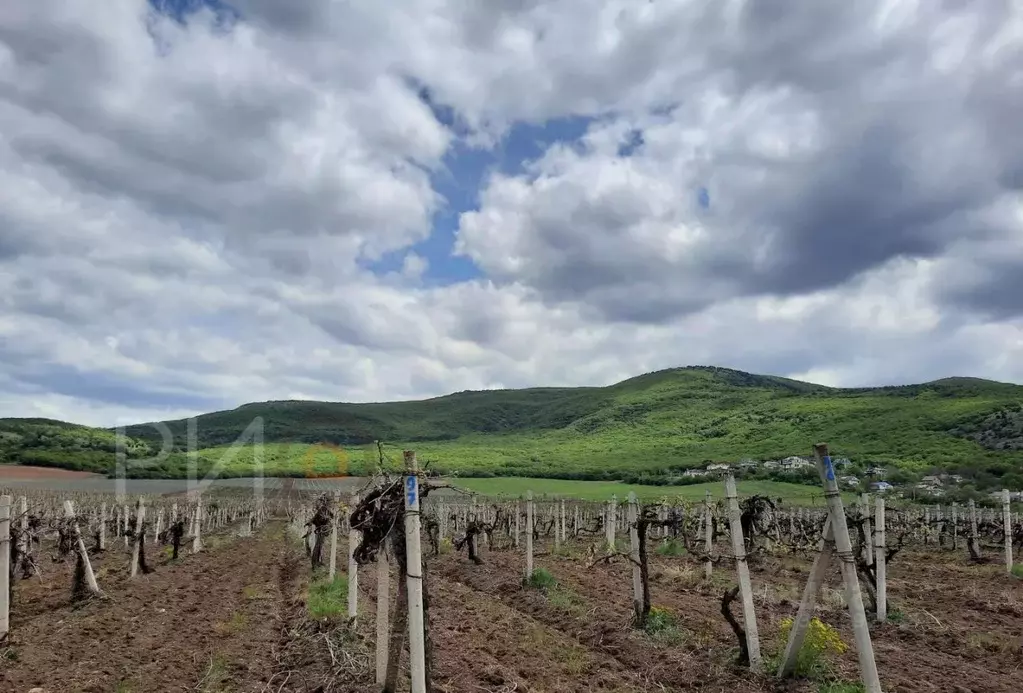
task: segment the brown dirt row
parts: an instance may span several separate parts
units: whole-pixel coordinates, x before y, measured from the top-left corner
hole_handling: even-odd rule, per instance
[[[76,609],[67,602],[70,579],[67,569],[47,571],[54,576],[45,583],[38,581],[35,600],[28,594],[20,595],[29,604],[13,611],[11,652],[0,673],[0,690],[24,692],[37,686],[50,693],[65,691],[135,693],[154,691],[218,691],[225,681],[231,681],[232,690],[256,690],[267,677],[267,662],[252,653],[267,652],[276,639],[273,614],[278,598],[274,547],[280,543],[279,528],[272,526],[258,537],[238,539],[211,536],[202,554],[183,556],[177,563],[155,560],[156,572],[130,579],[115,550],[98,562],[98,578],[107,598],[94,600]]]

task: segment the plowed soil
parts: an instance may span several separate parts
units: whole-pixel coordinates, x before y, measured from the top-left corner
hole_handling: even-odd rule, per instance
[[[24,693],[37,686],[50,693],[73,691],[132,693],[155,691],[257,692],[374,691],[373,651],[376,571],[372,565],[359,570],[360,618],[350,626],[344,619],[316,622],[308,617],[304,601],[311,570],[299,543],[286,537],[282,523],[272,523],[256,537],[212,536],[203,552],[171,562],[162,554],[150,560],[156,571],[130,580],[124,546],[113,546],[96,561],[98,579],[107,597],[76,609],[69,606],[70,567],[57,563],[41,565],[43,576],[16,583],[11,642],[0,661],[0,690]],[[536,565],[551,572],[558,586],[547,590],[522,587],[523,552],[511,548],[483,551],[481,566],[452,551],[427,559],[435,692],[545,693],[698,691],[739,693],[749,691],[855,691],[809,680],[779,682],[734,665],[737,641],[721,615],[721,596],[734,582],[734,569],[719,562],[710,581],[704,580],[702,566],[689,556],[651,558],[652,602],[676,616],[679,627],[666,638],[631,629],[631,568],[622,558],[590,566],[581,542],[557,556],[538,548]],[[1006,693],[1017,691],[1023,656],[1023,584],[996,565],[971,566],[961,552],[900,553],[889,568],[891,622],[871,627],[883,688],[891,693]],[[809,557],[773,557],[751,566],[762,651],[768,660],[780,650],[780,620],[794,614],[809,567]],[[853,644],[848,614],[841,600],[841,577],[835,569],[821,595],[817,616],[837,627],[845,643]],[[851,648],[834,659],[830,679],[841,685],[857,680],[856,648]],[[342,572],[348,550],[342,540],[338,554]]]

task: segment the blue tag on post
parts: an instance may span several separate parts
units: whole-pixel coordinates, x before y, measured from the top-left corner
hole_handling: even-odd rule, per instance
[[[406,484],[407,506],[411,507],[416,503],[417,495],[417,477],[413,476],[408,476],[406,479]]]
[[[823,459],[825,470],[826,479],[830,481],[835,481],[835,473],[834,469],[830,455],[826,455]]]

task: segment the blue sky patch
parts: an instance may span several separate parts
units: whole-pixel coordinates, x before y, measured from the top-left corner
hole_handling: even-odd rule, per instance
[[[491,149],[469,147],[462,139],[457,140],[445,155],[442,168],[431,173],[431,185],[446,202],[434,216],[432,232],[429,238],[406,249],[389,253],[379,260],[363,263],[364,267],[378,274],[400,271],[406,254],[411,250],[428,260],[428,268],[423,278],[429,285],[448,285],[478,278],[483,274],[469,258],[454,255],[455,238],[461,213],[479,208],[479,194],[493,171],[508,175],[521,175],[528,162],[540,158],[551,145],[560,142],[567,143],[578,142],[593,122],[593,118],[571,117],[550,120],[542,124],[515,123],[497,145]],[[454,110],[436,101],[429,90],[410,79],[410,84],[439,121],[462,136],[467,132]]]

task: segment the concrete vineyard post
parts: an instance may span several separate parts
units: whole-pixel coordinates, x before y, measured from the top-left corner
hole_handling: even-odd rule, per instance
[[[438,509],[438,534],[439,540],[443,541],[447,534],[447,513],[444,501],[440,501]]]
[[[341,505],[337,494],[335,493],[333,497],[333,508],[330,541],[328,573],[328,578],[332,583],[335,578],[337,567],[337,548]]]
[[[643,589],[640,562],[640,542],[638,526],[639,514],[638,504],[635,492],[630,492],[628,498],[628,516],[630,540],[630,553],[632,564],[633,603],[636,624],[642,625],[641,621],[643,609]]]
[[[408,608],[409,642],[411,681],[411,693],[426,693],[425,648],[425,629],[423,595],[423,565],[421,553],[421,534],[420,499],[418,477],[418,464],[414,451],[404,451],[404,459],[406,466],[405,489],[405,514]]]
[[[760,645],[748,564],[746,560],[746,555],[734,475],[729,473],[725,480],[725,487],[733,552],[736,563],[743,613],[750,667],[751,671],[759,672],[761,665]]]
[[[379,551],[377,559],[376,620],[376,684],[381,685],[385,683],[388,658],[389,634],[389,592],[390,588],[388,555],[387,557],[386,543]]]
[[[712,576],[713,564],[711,557],[713,546],[713,527],[711,496],[711,492],[706,490],[704,506],[704,549],[707,556],[705,563],[704,573],[705,579],[709,580]]]
[[[578,538],[580,527],[580,509],[577,503],[574,507],[573,520],[573,538]]]
[[[862,681],[867,693],[882,693],[864,607],[843,505],[836,481],[834,467],[826,444],[819,444],[814,446],[815,455],[824,490],[836,546],[836,552],[840,560],[845,590],[845,599],[849,610],[856,643]]]
[[[526,503],[526,554],[525,577],[527,581],[532,576],[534,563],[533,548],[534,507],[532,491],[528,491]]]
[[[560,521],[561,541],[566,543],[567,539],[567,528],[565,506],[565,500],[561,498],[560,503]]]
[[[124,504],[121,518],[122,520],[122,535],[124,543],[126,550],[129,546],[129,538],[128,534],[129,524],[129,512],[128,505]]]
[[[348,547],[348,593],[347,602],[349,619],[353,619],[357,618],[358,605],[358,564],[355,559],[355,551],[361,539],[359,531],[349,526]],[[360,500],[359,494],[355,494],[352,498],[352,502],[351,506],[354,510],[358,505]]]
[[[1003,489],[1002,494],[1003,525],[1004,537],[1004,544],[1006,571],[1011,573],[1013,566],[1012,527],[1012,519],[1010,505],[1010,501],[1011,497],[1008,489]]]
[[[969,506],[971,526],[970,542],[974,550],[979,554],[980,548],[978,538],[978,521],[975,501],[972,499],[969,500]]]
[[[139,565],[139,559],[142,541],[144,540],[142,534],[145,510],[144,502],[141,496],[137,503],[137,510],[135,528],[135,533],[132,550],[130,572],[130,576],[134,578],[137,574]]]
[[[197,502],[195,511],[194,522],[193,542],[192,547],[192,553],[198,553],[202,548],[201,539],[202,513],[202,505],[201,496],[197,496]]]
[[[64,502],[65,517],[71,521],[71,525],[73,537],[79,555],[83,563],[86,581],[89,590],[94,594],[101,594],[90,562],[85,544],[80,532],[72,502],[68,500]]]
[[[958,550],[958,507],[956,503],[953,503],[951,509],[952,537],[952,547],[953,551]]]
[[[29,549],[28,524],[28,506],[26,496],[20,496],[18,504],[18,513],[20,530],[19,535],[19,555],[23,555],[27,554]]]
[[[554,551],[562,548],[562,530],[561,519],[558,514],[558,502],[554,500],[554,505],[552,514],[554,522]]]
[[[807,629],[815,608],[817,594],[824,583],[834,552],[834,535],[830,516],[826,520],[822,538],[818,543],[818,553],[814,560],[802,597],[781,661],[777,674],[777,678],[785,678],[793,672],[801,649],[804,642]]]
[[[886,530],[885,503],[883,497],[878,496],[875,501],[874,545],[875,557],[876,591],[877,620],[882,623],[886,621],[887,615],[886,572]]]
[[[0,499],[0,642],[6,637],[9,631],[9,623],[10,605],[9,601],[10,589],[10,571],[11,551],[10,522],[12,497],[4,494]]]
[[[616,513],[617,499],[615,495],[608,503],[606,523],[606,540],[608,551],[614,551],[615,547],[616,523]]]
[[[103,552],[106,548],[106,535],[107,513],[107,505],[105,502],[101,504],[100,515],[99,538],[99,550]]]
[[[868,493],[863,493],[860,498],[861,502],[861,512],[864,519],[864,539],[862,549],[863,557],[865,562],[869,567],[873,562],[873,553],[871,548],[872,540],[872,534],[870,518],[870,497]]]
[[[515,526],[514,530],[515,534],[514,539],[514,545],[517,549],[520,545],[521,523],[521,510],[519,501],[516,501],[515,506]]]

